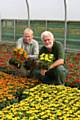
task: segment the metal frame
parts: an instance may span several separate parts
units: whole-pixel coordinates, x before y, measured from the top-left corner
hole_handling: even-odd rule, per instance
[[[28,0],[26,0],[27,11],[28,15],[28,27],[30,27],[30,9]]]
[[[63,0],[64,4],[64,42],[63,40],[64,48],[64,53],[70,50],[67,49],[67,35],[68,27],[67,29],[68,24],[67,17],[67,0]],[[28,18],[27,19],[28,23],[28,27],[30,27],[30,21],[31,23],[30,18],[30,6],[28,5],[30,5],[28,0],[24,1],[26,2],[27,12]],[[0,16],[0,42],[4,42],[2,40],[2,31],[1,20],[2,22],[1,17],[1,13]],[[49,29],[48,28],[48,21],[49,20],[45,19],[45,30]],[[16,30],[15,32],[15,19],[14,22],[14,32],[13,30],[14,34],[14,39],[13,37],[14,41],[13,42],[15,42],[15,36],[16,38],[15,34]],[[80,50],[77,50],[73,48],[74,49],[69,49],[72,51],[80,51]],[[12,43],[12,41],[9,41],[10,42]],[[8,42],[8,41],[7,41],[7,42]]]
[[[67,34],[67,4],[66,0],[64,0],[64,6],[65,16],[64,14],[65,19],[65,23],[64,30],[64,49],[66,52],[66,46]]]
[[[67,5],[66,0],[64,0],[64,12],[65,10],[64,19],[65,24],[64,27],[64,49],[66,52],[66,46],[67,34]],[[28,15],[28,27],[30,27],[30,9],[28,0],[26,0],[27,11]],[[45,29],[47,30],[47,20],[45,20],[46,22],[45,28],[46,27]]]

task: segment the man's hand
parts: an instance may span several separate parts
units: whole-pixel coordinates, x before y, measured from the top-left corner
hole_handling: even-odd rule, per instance
[[[45,76],[45,73],[48,71],[45,69],[41,69],[40,72],[42,76]]]

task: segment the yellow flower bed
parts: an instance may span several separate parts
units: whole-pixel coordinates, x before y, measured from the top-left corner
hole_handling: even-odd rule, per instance
[[[9,106],[5,108],[1,111],[0,112],[0,120],[80,120],[80,90],[73,88],[62,86],[58,85],[60,86],[49,85],[41,84],[39,85],[37,85],[37,86],[30,89],[26,89],[24,92],[25,96],[26,94],[26,99],[21,101],[20,103]]]

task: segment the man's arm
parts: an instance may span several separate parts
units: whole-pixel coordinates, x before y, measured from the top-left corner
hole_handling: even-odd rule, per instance
[[[21,48],[23,43],[23,38],[19,38],[16,43],[16,47],[19,48]]]
[[[37,41],[36,40],[33,44],[33,55],[29,55],[30,58],[37,59],[39,54],[39,45]]]
[[[63,65],[64,63],[64,59],[60,59],[56,60],[53,64],[50,65],[49,69],[55,68],[56,67],[60,65]]]
[[[54,60],[54,63],[50,65],[49,69],[55,68],[56,67],[60,65],[63,65],[64,63],[64,52],[62,43],[58,42],[56,43],[57,47],[57,52],[58,58],[55,62]]]

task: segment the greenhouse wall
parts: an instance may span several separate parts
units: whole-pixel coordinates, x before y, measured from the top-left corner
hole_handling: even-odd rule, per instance
[[[54,35],[56,39],[57,40],[61,41],[63,44],[64,40],[64,23],[65,25],[64,21],[54,21],[48,20],[50,21],[40,20],[31,20],[30,23],[30,25],[34,32],[34,38],[37,39],[40,44],[41,44],[40,36],[41,34],[44,30],[48,30],[52,32]],[[3,41],[10,42],[16,42],[17,39],[23,35],[23,34],[24,29],[28,26],[28,21],[26,20],[3,20],[5,19],[1,20],[0,31],[1,31],[0,34],[1,42],[5,42]],[[75,22],[71,21],[68,21],[67,24],[67,36],[66,45],[68,50],[68,48],[71,49],[78,49],[79,51],[80,47],[80,22],[78,21],[79,22],[73,21]]]

